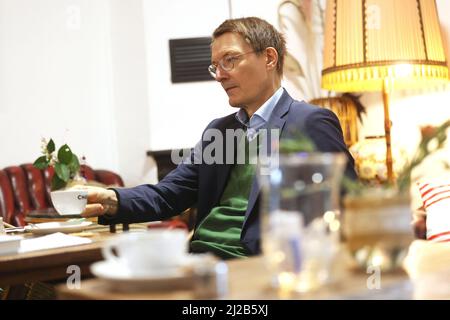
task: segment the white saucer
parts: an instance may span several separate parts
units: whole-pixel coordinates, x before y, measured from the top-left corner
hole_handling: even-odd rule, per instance
[[[90,268],[92,274],[108,282],[112,288],[121,291],[139,291],[144,290],[148,291],[174,289],[183,289],[192,288],[193,281],[191,273],[186,271],[182,268],[171,269],[166,272],[151,273],[146,275],[135,276],[125,265],[118,263],[105,260],[92,264]]]
[[[80,232],[84,230],[93,223],[90,221],[83,221],[79,222],[69,221],[63,222],[52,222],[40,223],[32,225],[25,226],[25,230],[34,234],[49,234],[58,232],[67,233],[71,233]]]

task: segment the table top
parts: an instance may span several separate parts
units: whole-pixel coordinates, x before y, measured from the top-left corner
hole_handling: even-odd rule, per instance
[[[79,245],[14,254],[4,255],[0,256],[0,285],[11,285],[20,284],[37,281],[52,281],[67,278],[67,268],[71,265],[76,265],[80,267],[82,275],[90,275],[89,266],[94,262],[102,260],[101,248],[104,241],[116,235],[109,232],[109,227],[94,224],[81,233],[70,234],[73,235],[91,238],[92,243]],[[131,229],[141,229],[146,228],[146,226],[135,224]],[[23,235],[27,238],[35,237],[27,233]],[[119,234],[123,231],[118,228],[117,234]]]
[[[68,266],[77,265],[81,271],[82,280],[80,289],[70,289],[64,284],[57,286],[58,297],[62,299],[162,299],[166,300],[189,299],[197,299],[192,286],[193,281],[172,286],[163,290],[153,291],[117,292],[111,288],[111,283],[99,278],[85,279],[92,276],[89,268],[93,263],[103,259],[101,252],[103,242],[118,234],[110,234],[108,226],[93,225],[87,230],[74,235],[89,237],[93,243],[66,247],[0,256],[0,286],[20,284],[38,281],[61,281],[68,278]],[[372,290],[368,289],[368,282],[371,275],[364,272],[347,272],[345,277],[314,292],[306,293],[289,293],[273,289],[270,284],[271,280],[262,256],[231,260],[227,262],[228,270],[228,290],[225,299],[258,299],[262,300],[273,299],[410,299],[412,295],[412,289],[410,281],[405,273],[382,273],[380,281],[380,288]],[[148,227],[144,224],[132,224],[130,229],[144,229]],[[26,238],[34,235],[25,234]],[[123,232],[119,227],[117,233]]]
[[[81,215],[61,215],[57,212],[56,212],[54,208],[49,208],[45,209],[41,209],[32,211],[29,212],[25,218],[25,222],[30,223],[36,223],[50,221],[64,221],[68,219],[75,218],[81,218]]]
[[[383,274],[378,289],[369,289],[367,284],[370,275],[363,272],[349,272],[345,277],[314,292],[306,293],[296,293],[282,292],[271,287],[269,274],[265,267],[263,256],[249,258],[228,261],[228,292],[222,299],[241,300],[312,299],[412,299],[412,286],[406,274],[401,272],[387,274]],[[189,300],[197,298],[193,289],[182,285],[178,288],[169,288],[165,290],[151,291],[131,291],[127,292],[114,290],[106,280],[95,278],[81,282],[80,289],[71,289],[64,285],[60,285],[56,288],[59,299],[94,299],[98,300],[107,299],[117,299],[122,300],[131,299],[135,300],[144,299],[149,300],[153,299],[164,300]]]

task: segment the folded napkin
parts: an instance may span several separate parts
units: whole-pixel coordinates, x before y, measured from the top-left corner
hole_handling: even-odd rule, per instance
[[[22,240],[20,245],[19,252],[21,253],[40,250],[71,246],[76,245],[86,244],[92,242],[92,240],[76,236],[66,234],[59,232],[52,234],[40,237],[29,239]]]

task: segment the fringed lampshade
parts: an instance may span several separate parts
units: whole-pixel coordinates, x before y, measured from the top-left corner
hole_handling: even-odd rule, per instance
[[[393,182],[388,92],[394,89],[413,88],[448,82],[448,68],[442,44],[441,34],[435,1],[431,0],[328,0],[326,10],[324,57],[322,75],[322,88],[340,92],[371,91],[382,91],[385,112],[386,160],[389,180]]]

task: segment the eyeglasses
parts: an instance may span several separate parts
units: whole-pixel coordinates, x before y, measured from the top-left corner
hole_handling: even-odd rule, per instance
[[[218,65],[212,64],[208,67],[209,74],[210,73],[213,78],[216,78],[217,67],[220,66],[221,69],[228,72],[229,71],[233,70],[235,66],[235,64],[240,58],[241,57],[247,54],[260,52],[258,51],[249,51],[251,52],[242,53],[242,54],[226,56],[219,60],[217,64]]]

